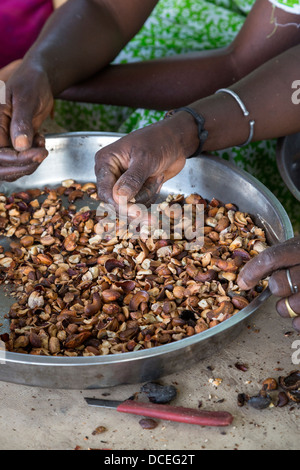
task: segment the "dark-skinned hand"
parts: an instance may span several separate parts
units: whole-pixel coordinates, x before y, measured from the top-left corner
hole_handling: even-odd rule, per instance
[[[147,206],[154,202],[163,183],[173,177],[181,171],[185,164],[186,159],[180,146],[179,139],[174,139],[173,134],[168,138],[169,129],[164,120],[160,122],[136,131],[123,137],[114,143],[98,151],[95,158],[95,171],[97,179],[98,192],[100,199],[116,207],[120,202],[120,197],[127,198],[129,203],[133,198],[137,204],[143,204]]]
[[[300,331],[300,237],[296,237],[283,243],[268,248],[252,259],[244,266],[239,275],[238,280],[238,284],[241,289],[247,290],[252,288],[262,279],[270,275],[269,283],[269,287],[272,294],[280,298],[276,305],[277,310],[280,315],[285,318],[291,318],[286,302],[286,298],[290,307],[294,312],[292,323],[295,330]],[[292,288],[289,283],[287,270],[289,270]]]
[[[41,124],[50,113],[53,106],[53,98],[51,92],[50,86],[46,77],[42,72],[28,68],[22,71],[22,63],[9,79],[6,84],[6,104],[0,104],[0,180],[13,181],[24,175],[32,174],[47,155],[44,139],[38,134]]]
[[[47,156],[48,152],[45,147],[45,138],[38,134],[34,137],[32,146],[30,149],[18,152],[10,147],[0,149],[0,181],[5,181],[12,182],[22,177],[33,173]]]

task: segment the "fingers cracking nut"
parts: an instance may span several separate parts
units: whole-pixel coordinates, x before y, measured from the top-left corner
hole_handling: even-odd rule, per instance
[[[139,238],[133,237],[129,228],[117,220],[117,234],[113,232],[113,224],[106,222],[104,227],[88,204],[96,201],[96,185],[92,183],[80,184],[71,179],[65,181],[56,189],[30,190],[12,194],[8,197],[0,193],[0,233],[7,237],[14,237],[9,251],[0,250],[0,283],[12,288],[15,301],[8,314],[10,321],[10,334],[2,335],[8,351],[37,355],[74,356],[89,356],[115,354],[147,349],[184,339],[214,327],[230,318],[246,307],[267,285],[266,280],[250,291],[241,291],[236,283],[237,276],[243,265],[267,247],[264,231],[256,226],[250,215],[240,211],[233,203],[223,204],[216,199],[207,202],[201,195],[171,195],[158,207],[168,219],[173,230],[168,237],[163,237],[163,228],[159,229],[151,236],[146,237],[142,226]],[[202,247],[191,247],[187,240],[178,236],[180,225],[177,221],[187,203],[193,207],[189,230],[193,227],[196,205],[201,203],[204,213],[204,236]],[[80,200],[88,200],[87,205],[78,210],[75,204]]]

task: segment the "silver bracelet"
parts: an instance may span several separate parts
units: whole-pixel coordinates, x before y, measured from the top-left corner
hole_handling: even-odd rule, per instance
[[[229,89],[224,88],[217,90],[215,93],[217,94],[221,92],[223,92],[229,94],[236,100],[242,111],[245,117],[249,116],[249,112],[246,108],[243,102],[237,94],[233,91]],[[249,136],[247,140],[244,144],[240,145],[239,146],[239,147],[243,147],[247,145],[252,141],[254,133],[254,129],[255,121],[250,119],[249,124],[250,127]]]

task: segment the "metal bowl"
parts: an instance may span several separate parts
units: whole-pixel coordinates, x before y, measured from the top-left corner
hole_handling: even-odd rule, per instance
[[[277,165],[282,178],[290,191],[296,199],[300,201],[300,133],[290,135],[282,138],[278,140],[277,151]]]
[[[214,353],[236,338],[248,323],[251,316],[270,295],[268,288],[244,309],[230,319],[200,334],[176,342],[146,350],[106,356],[80,357],[57,357],[37,356],[1,351],[0,370],[0,380],[3,381],[42,387],[70,389],[95,389],[131,383],[138,383],[154,380],[187,367]],[[185,193],[197,192],[209,199],[215,197],[225,203],[232,202],[238,205],[240,210],[249,212],[253,216],[256,223],[264,227],[270,244],[282,242],[293,236],[292,226],[286,213],[276,198],[260,183],[250,175],[221,159],[213,156],[203,156],[186,161],[186,165],[179,175],[169,181],[163,186],[160,197],[165,198],[168,193]],[[58,185],[65,179],[72,178],[80,182],[95,181],[94,168],[94,155],[98,149],[111,143],[119,138],[121,134],[87,133],[72,133],[47,136],[46,144],[49,151],[49,156],[34,174],[20,179],[14,183],[0,183],[0,191],[7,193],[22,189]],[[3,316],[8,312],[11,300],[1,292],[0,320],[4,325],[0,331],[2,334],[8,327],[8,322]]]

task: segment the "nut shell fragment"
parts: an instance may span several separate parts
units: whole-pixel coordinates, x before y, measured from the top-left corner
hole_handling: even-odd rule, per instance
[[[28,305],[30,309],[33,309],[37,307],[43,307],[45,302],[44,303],[44,298],[39,292],[35,291],[33,291],[30,295],[28,299]]]
[[[291,372],[286,376],[283,376],[279,377],[279,383],[281,387],[292,401],[299,403],[300,401],[300,370],[296,370]]]
[[[67,251],[73,251],[76,249],[77,245],[78,235],[74,232],[70,234],[66,237],[66,238],[64,242],[64,246]]]

